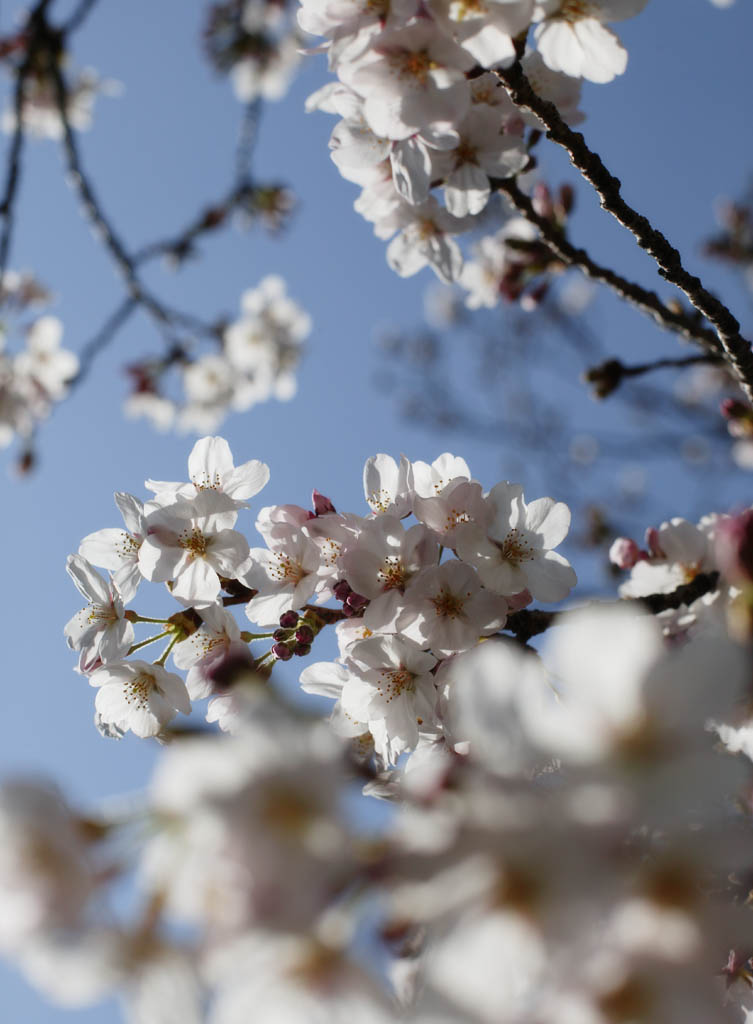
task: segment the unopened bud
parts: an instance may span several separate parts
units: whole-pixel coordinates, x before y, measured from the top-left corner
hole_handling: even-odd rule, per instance
[[[333,594],[338,601],[345,602],[352,592],[350,585],[344,580],[340,580],[333,588]]]
[[[297,643],[293,649],[293,653],[297,656],[305,656],[309,654],[311,650],[311,645],[306,643]]]
[[[314,489],[312,492],[312,505],[316,516],[335,513],[336,509],[330,499]]]
[[[304,625],[296,630],[295,636],[297,641],[301,644],[310,645],[314,638],[314,631],[309,627]]]
[[[368,602],[368,598],[353,592],[347,597],[346,605],[353,609],[355,611],[357,611],[364,607]]]
[[[291,610],[285,612],[280,616],[279,623],[282,628],[289,629],[294,628],[297,624],[299,620],[298,614]]]
[[[648,527],[645,533],[645,543],[650,557],[662,559],[666,559],[666,554],[662,549],[659,540],[659,533],[657,529],[653,527]]]
[[[647,552],[641,550],[635,541],[630,538],[620,537],[615,540],[611,546],[609,552],[609,561],[618,568],[624,570],[631,570],[637,562],[647,558]]]
[[[739,584],[753,582],[753,510],[747,510],[739,515],[721,520],[716,531],[715,544],[716,560],[723,575],[730,583]]]
[[[292,653],[289,647],[283,643],[276,643],[272,648],[272,652],[276,658],[282,661],[287,661],[292,657]]]

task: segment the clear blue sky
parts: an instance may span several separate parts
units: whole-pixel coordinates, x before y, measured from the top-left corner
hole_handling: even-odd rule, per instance
[[[330,495],[341,510],[362,510],[362,462],[378,450],[430,461],[447,448],[465,456],[478,479],[490,486],[505,477],[515,453],[495,445],[430,434],[397,419],[391,395],[373,388],[376,328],[420,323],[423,290],[433,279],[429,271],[403,281],[386,268],[383,244],[351,209],[356,189],[340,178],[328,155],[327,142],[334,120],[325,114],[303,115],[303,100],[324,81],[323,60],[311,58],[284,102],[265,107],[255,166],[259,177],[286,180],[300,197],[288,234],[272,240],[259,230],[223,232],[201,244],[202,257],[176,274],[155,265],[148,279],[166,298],[205,317],[236,313],[240,293],[271,271],[286,277],[291,295],[311,313],[314,327],[294,402],[265,405],[228,420],[223,428],[238,462],[256,457],[269,463],[272,477],[261,501],[305,503],[313,486]],[[2,511],[5,562],[2,631],[6,660],[0,770],[3,775],[32,771],[52,774],[69,793],[84,802],[143,786],[159,748],[143,741],[106,742],[92,728],[93,690],[74,672],[61,630],[81,602],[63,567],[85,533],[120,523],[111,496],[116,489],[143,495],[143,478],[182,479],[193,438],[157,434],[145,425],[124,420],[119,408],[127,386],[120,367],[159,345],[150,323],[139,315],[123,331],[73,400],[61,406],[41,434],[39,472],[21,481],[5,477]],[[610,85],[584,87],[585,135],[624,183],[624,193],[700,268],[698,242],[713,229],[713,198],[741,193],[752,172],[750,57],[753,20],[752,0],[739,0],[730,11],[719,11],[706,0],[652,0],[640,17],[619,27],[631,55],[627,74]],[[98,100],[94,129],[82,139],[83,156],[111,217],[131,247],[173,231],[226,187],[240,108],[227,81],[217,77],[200,54],[203,3],[101,1],[76,40],[74,61],[124,83],[123,96]],[[78,349],[117,303],[122,291],[111,267],[79,215],[74,197],[62,179],[59,151],[52,142],[33,142],[28,146],[12,267],[31,269],[54,290],[68,348]],[[572,235],[598,258],[653,286],[660,286],[648,260],[591,199],[583,184]],[[601,293],[591,315],[596,329],[608,332],[610,350],[632,361],[655,353],[682,354],[675,341]],[[112,1006],[69,1015],[44,1006],[15,973],[0,966],[5,1022],[39,1024],[70,1019],[105,1023],[120,1019]],[[686,499],[678,483],[651,479],[657,519],[686,512]],[[703,273],[751,322],[749,301],[719,268]],[[556,179],[576,180],[561,155],[547,151],[545,163]],[[4,4],[0,32],[9,31],[16,5]],[[134,605],[149,615],[147,585]],[[595,430],[602,409],[589,406]],[[69,9],[67,0],[57,0],[52,11]]]

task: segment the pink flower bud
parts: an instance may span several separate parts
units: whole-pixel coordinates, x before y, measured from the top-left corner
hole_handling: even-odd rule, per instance
[[[646,552],[640,549],[635,541],[630,538],[620,537],[615,540],[611,546],[609,552],[609,559],[611,563],[620,569],[625,570],[632,569],[635,564],[639,561],[644,560],[648,557]]]
[[[283,661],[287,661],[292,657],[292,653],[289,647],[283,643],[276,643],[272,648],[272,652],[276,658]]]
[[[735,584],[753,582],[753,510],[748,509],[739,515],[720,522],[715,536],[715,555],[720,570],[727,580]]]
[[[661,548],[659,541],[659,534],[657,529],[653,527],[649,527],[646,531],[645,536],[645,543],[650,558],[665,559],[666,555]]]
[[[330,499],[314,489],[312,492],[312,505],[316,516],[335,513],[336,509]]]
[[[512,614],[528,606],[533,600],[531,593],[528,589],[525,589],[517,594],[507,598],[508,610],[508,614]]]

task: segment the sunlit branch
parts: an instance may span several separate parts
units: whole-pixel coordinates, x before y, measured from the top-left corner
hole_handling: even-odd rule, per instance
[[[531,86],[518,61],[508,69],[496,69],[495,73],[507,88],[516,105],[535,114],[547,127],[547,137],[561,145],[568,153],[573,164],[596,190],[602,207],[610,213],[634,235],[640,247],[654,259],[662,277],[682,291],[694,306],[714,327],[728,361],[733,368],[747,397],[753,402],[753,351],[749,342],[740,334],[740,324],[724,304],[707,290],[699,279],[684,268],[680,254],[659,231],[652,226],[646,217],[634,210],[620,195],[621,182],[608,171],[598,154],[589,149],[582,134],[569,128],[554,105],[538,96]]]
[[[720,352],[721,346],[715,331],[701,325],[696,318],[669,308],[656,293],[626,279],[614,271],[595,262],[584,249],[573,246],[551,220],[537,213],[531,198],[522,191],[514,178],[494,180],[494,185],[497,190],[505,194],[520,213],[538,228],[548,247],[562,260],[569,265],[576,266],[590,278],[608,286],[622,298],[649,316],[660,326],[699,344],[711,352]]]

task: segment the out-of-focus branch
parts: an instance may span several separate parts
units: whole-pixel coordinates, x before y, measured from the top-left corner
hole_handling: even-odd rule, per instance
[[[69,389],[79,385],[88,374],[95,359],[99,354],[114,338],[121,326],[123,326],[139,305],[133,296],[128,296],[107,319],[99,330],[83,347],[79,354],[79,369],[77,374],[68,384]]]
[[[251,184],[251,163],[257,139],[262,107],[260,99],[256,98],[246,105],[240,127],[236,149],[235,170],[235,191],[243,190]]]
[[[214,327],[193,316],[170,308],[162,303],[144,287],[138,276],[135,262],[104,212],[90,180],[84,171],[76,137],[67,114],[68,90],[59,64],[51,51],[48,71],[54,83],[58,111],[63,127],[63,146],[70,182],[77,192],[82,203],[85,215],[92,225],[121,275],[130,297],[135,303],[143,307],[152,317],[170,345],[174,344],[170,329],[178,327],[213,336],[216,332]]]
[[[723,349],[715,332],[699,323],[697,317],[673,310],[664,303],[656,293],[626,279],[612,270],[596,263],[585,250],[572,245],[552,221],[537,212],[531,198],[522,191],[514,178],[504,179],[495,179],[494,184],[497,190],[505,194],[520,213],[538,228],[547,246],[565,263],[576,266],[592,279],[607,285],[623,299],[649,316],[660,326],[699,344],[710,352],[717,353]]]
[[[618,388],[624,379],[643,375],[664,368],[679,369],[698,364],[721,365],[724,361],[722,356],[708,354],[675,359],[665,358],[641,364],[625,365],[618,359],[610,359],[586,371],[583,375],[584,380],[593,385],[595,396],[601,399],[608,397]]]
[[[699,573],[690,583],[682,585],[672,592],[655,594],[633,599],[626,599],[620,603],[646,608],[654,614],[688,605],[706,594],[715,590],[719,582],[719,572]],[[572,611],[550,611],[539,609],[523,609],[508,617],[503,632],[510,632],[519,643],[526,644],[531,638],[544,632],[553,625],[565,622]]]
[[[95,6],[98,0],[81,0],[61,29],[62,34],[65,35],[76,31],[80,28]]]
[[[699,278],[691,274],[684,268],[680,254],[650,222],[625,202],[620,193],[621,183],[605,166],[600,157],[588,147],[582,134],[573,130],[564,122],[555,105],[539,97],[532,88],[518,61],[508,69],[498,69],[494,72],[504,84],[516,105],[535,114],[547,127],[547,137],[561,145],[568,153],[573,164],[597,192],[602,207],[614,216],[636,239],[640,247],[654,259],[662,277],[682,291],[693,305],[714,327],[727,360],[733,368],[748,399],[753,401],[753,352],[749,341],[742,336],[739,323],[725,305],[705,288]]]

